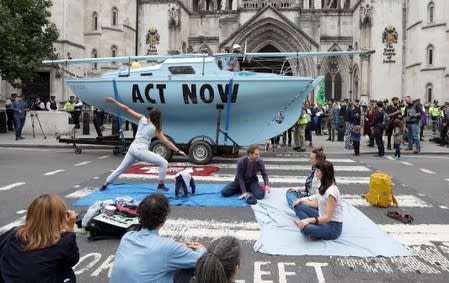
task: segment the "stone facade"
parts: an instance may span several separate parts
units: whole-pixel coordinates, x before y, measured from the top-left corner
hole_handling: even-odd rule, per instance
[[[61,58],[103,57],[154,54],[176,54],[200,51],[220,52],[226,47],[238,43],[248,52],[325,51],[351,50],[364,48],[376,50],[374,54],[366,56],[353,56],[289,59],[282,63],[282,69],[286,74],[306,76],[325,76],[326,97],[360,99],[364,101],[410,95],[414,98],[420,98],[426,103],[436,99],[440,101],[449,101],[449,55],[446,51],[449,47],[449,1],[443,0],[207,0],[62,0],[55,1],[51,11],[53,20],[60,30],[60,39],[54,44]],[[56,71],[50,67],[42,70],[50,72],[50,92],[63,102],[71,94]],[[84,75],[94,75],[112,68],[118,68],[118,64],[89,64],[80,69],[73,68],[73,73]],[[1,89],[3,95],[8,89],[2,82]]]

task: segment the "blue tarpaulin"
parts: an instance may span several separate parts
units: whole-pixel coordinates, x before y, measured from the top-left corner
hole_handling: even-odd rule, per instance
[[[175,188],[174,184],[164,184],[171,190],[168,192],[163,192],[168,198],[172,206],[180,205],[191,206],[224,207],[245,207],[249,205],[243,200],[238,199],[239,195],[225,198],[221,195],[220,191],[226,185],[222,184],[196,184],[196,194],[188,198],[180,197],[177,201],[175,198]],[[98,190],[76,201],[71,205],[76,206],[89,206],[99,200],[103,200],[114,199],[120,196],[130,196],[139,202],[145,198],[146,196],[157,192],[157,183],[124,183],[120,184],[110,184],[107,189],[103,191]],[[191,194],[191,190],[189,188],[189,194]],[[182,190],[179,195],[183,195]]]

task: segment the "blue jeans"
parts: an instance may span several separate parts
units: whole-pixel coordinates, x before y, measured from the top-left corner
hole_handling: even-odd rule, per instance
[[[408,135],[408,147],[411,148],[412,148],[415,143],[416,148],[420,148],[420,140],[419,135],[420,129],[418,124],[416,123],[409,123],[408,125],[407,123]]]
[[[22,131],[25,121],[25,117],[14,117],[14,123],[16,138],[17,138],[21,137],[22,133]]]
[[[265,191],[261,190],[259,184],[258,178],[256,177],[249,182],[245,184],[247,192],[249,192],[253,194],[256,199],[263,199],[265,195]],[[240,188],[239,180],[235,177],[234,181],[225,186],[222,190],[221,193],[224,197],[229,197],[236,194],[241,194],[242,192]]]
[[[300,231],[306,236],[311,236],[319,239],[326,240],[331,240],[335,239],[339,237],[342,231],[342,222],[329,221],[329,222],[322,224],[309,224]],[[318,209],[312,208],[302,204],[295,207],[295,212],[299,219],[303,219],[311,217],[319,216]]]
[[[292,208],[292,205],[293,201],[299,198],[307,197],[307,195],[303,192],[299,192],[295,191],[293,192],[286,192],[286,197],[287,203],[289,208]]]

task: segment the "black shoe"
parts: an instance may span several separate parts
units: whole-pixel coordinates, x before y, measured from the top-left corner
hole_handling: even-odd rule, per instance
[[[385,155],[375,154],[374,157],[383,157]]]
[[[387,150],[392,150],[391,146],[389,146],[388,145]]]
[[[306,150],[307,149],[299,148],[295,150],[298,152],[305,152]]]
[[[106,190],[108,185],[104,185],[104,184],[100,186],[99,189],[101,191],[102,191]]]
[[[368,145],[370,147],[374,147],[374,145],[370,145],[372,144]]]
[[[21,140],[26,139],[24,137],[20,136],[19,139]]]
[[[325,140],[327,141],[331,141],[331,139],[329,138],[327,139]]]

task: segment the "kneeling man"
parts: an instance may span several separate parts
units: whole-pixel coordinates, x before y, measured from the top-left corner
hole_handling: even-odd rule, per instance
[[[269,182],[268,177],[263,160],[260,157],[260,150],[258,145],[252,144],[247,148],[247,154],[238,160],[237,165],[237,170],[235,180],[224,187],[221,192],[224,197],[228,197],[237,194],[241,194],[239,198],[246,199],[247,203],[252,205],[257,203],[257,199],[263,199],[266,191],[270,192],[268,184]],[[264,185],[260,187],[257,175],[260,171],[264,181]]]

